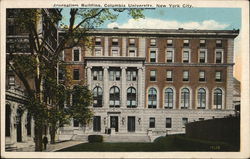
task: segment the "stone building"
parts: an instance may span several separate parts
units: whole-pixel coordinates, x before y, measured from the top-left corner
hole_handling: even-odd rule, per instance
[[[116,28],[112,29],[99,29],[91,31],[87,34],[92,38],[94,47],[82,47],[85,45],[80,45],[71,49],[64,50],[62,57],[65,63],[72,73],[72,83],[71,88],[78,84],[87,84],[93,92],[94,103],[93,106],[94,116],[92,122],[83,129],[73,119],[71,124],[60,128],[59,139],[71,139],[78,135],[91,134],[103,134],[107,133],[116,134],[136,134],[149,135],[183,133],[185,130],[185,123],[189,122],[214,118],[220,118],[234,113],[233,98],[233,73],[234,39],[239,34],[239,30],[188,30],[180,28],[176,30],[160,29],[123,29]],[[64,82],[62,72],[58,74],[60,82]]]
[[[5,106],[5,125],[5,139],[6,151],[11,150],[25,146],[32,145],[34,144],[34,121],[31,115],[27,110],[25,105],[27,104],[27,96],[25,88],[22,82],[16,75],[12,69],[6,65],[6,69]],[[23,14],[21,13],[30,9],[7,9],[6,26],[6,61],[11,61],[8,56],[19,54],[26,55],[30,54],[30,41],[29,32],[18,24],[18,15]],[[51,48],[55,48],[58,43],[58,34],[57,21],[52,22],[47,20],[46,21],[46,17],[56,15],[61,15],[57,9],[38,9],[35,11],[41,13],[39,18],[37,19],[36,24],[37,33],[42,37],[39,38],[44,38]],[[46,34],[46,31],[49,27],[50,35]],[[31,81],[30,85],[34,87]],[[45,135],[48,132],[44,132]]]

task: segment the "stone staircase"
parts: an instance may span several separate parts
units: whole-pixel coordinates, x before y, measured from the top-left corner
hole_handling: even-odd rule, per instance
[[[145,135],[146,136],[142,136],[134,135],[136,136],[128,135],[106,135],[108,136],[104,136],[104,142],[150,142],[150,138],[149,137]]]
[[[73,139],[71,140],[78,141],[88,142],[88,135],[75,135],[71,138]]]

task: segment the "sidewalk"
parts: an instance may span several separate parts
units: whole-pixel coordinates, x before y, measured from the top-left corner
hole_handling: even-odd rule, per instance
[[[42,151],[44,152],[53,152],[64,148],[69,147],[83,143],[85,142],[81,141],[62,141],[64,142],[60,142],[53,144],[49,144],[47,145],[47,149],[45,150]],[[19,148],[14,148],[7,151],[18,152],[35,152],[35,147],[33,144],[32,146]]]

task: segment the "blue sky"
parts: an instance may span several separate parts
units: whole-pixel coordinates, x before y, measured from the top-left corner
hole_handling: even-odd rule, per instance
[[[241,29],[241,8],[157,8],[155,9],[148,9],[144,10],[145,19],[134,20],[129,16],[125,13],[121,13],[118,18],[115,22],[106,21],[101,27],[104,28],[110,28],[114,27],[125,28],[160,28],[158,29],[165,28],[176,29],[182,27],[188,29],[229,29]],[[64,17],[67,13],[67,11],[63,12]],[[67,19],[65,16],[65,20]]]

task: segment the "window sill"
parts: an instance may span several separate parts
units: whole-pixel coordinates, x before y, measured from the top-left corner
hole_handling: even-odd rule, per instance
[[[197,107],[197,109],[207,109],[204,107]]]

